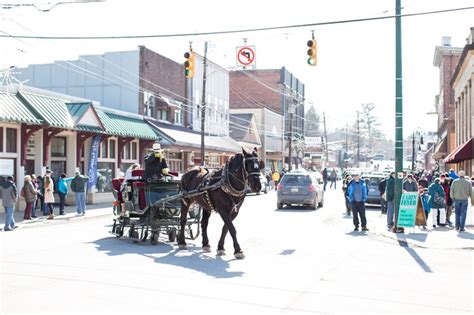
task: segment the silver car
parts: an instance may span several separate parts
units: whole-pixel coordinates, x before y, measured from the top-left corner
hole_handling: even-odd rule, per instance
[[[277,187],[277,208],[283,208],[284,205],[300,205],[307,206],[311,209],[316,210],[318,206],[323,207],[324,198],[323,193],[318,192],[322,190],[315,178],[308,173],[299,171],[294,172],[289,172],[284,175]]]

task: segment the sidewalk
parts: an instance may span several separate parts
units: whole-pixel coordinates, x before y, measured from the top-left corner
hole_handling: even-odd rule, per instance
[[[380,236],[398,241],[402,247],[408,245],[415,247],[435,249],[463,249],[474,250],[474,226],[470,225],[465,227],[465,232],[457,232],[454,226],[439,227],[433,228],[431,224],[431,219],[429,216],[427,229],[422,229],[421,227],[405,228],[405,233],[393,233],[387,229],[386,215],[382,215],[379,211],[368,211],[369,216],[368,218],[370,233],[376,234]],[[453,222],[456,216],[452,214],[451,219]]]
[[[23,220],[24,211],[14,211],[14,217],[16,224],[19,229],[48,224],[64,223],[73,220],[79,220],[92,217],[95,217],[108,215],[113,216],[113,208],[110,202],[101,203],[90,205],[86,205],[86,209],[85,216],[76,216],[76,206],[65,206],[65,215],[58,215],[59,211],[59,206],[55,204],[54,211],[55,216],[53,220],[47,220],[47,216],[43,215],[42,211],[37,210],[36,212],[37,218],[30,220]],[[5,221],[5,214],[3,211],[0,215],[0,226],[2,232],[4,227]]]

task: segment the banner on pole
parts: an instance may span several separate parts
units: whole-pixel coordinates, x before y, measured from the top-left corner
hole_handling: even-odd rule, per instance
[[[99,135],[95,135],[97,136],[94,136],[92,141],[89,165],[88,178],[89,176],[88,185],[88,190],[89,190],[94,186],[95,186],[97,179],[97,169],[98,155],[99,147],[101,140],[101,136]]]

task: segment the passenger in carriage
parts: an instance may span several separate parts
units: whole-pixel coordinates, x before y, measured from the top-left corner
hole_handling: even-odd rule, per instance
[[[136,163],[134,163],[127,169],[125,174],[124,179],[121,185],[121,191],[122,191],[129,180],[138,180],[142,177],[138,176],[133,176],[133,171],[136,170],[140,168],[140,164]]]
[[[151,153],[146,155],[144,160],[145,162],[145,170],[143,180],[148,181],[161,178],[163,175],[167,177],[169,170],[163,153],[164,151],[159,143],[154,143]]]

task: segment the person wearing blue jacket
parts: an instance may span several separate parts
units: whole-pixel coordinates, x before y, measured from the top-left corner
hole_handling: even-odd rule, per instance
[[[440,216],[439,225],[444,227],[446,224],[445,219],[446,221],[446,209],[445,192],[443,188],[440,183],[441,182],[440,178],[436,178],[432,184],[430,185],[428,189],[430,197],[429,204],[432,210],[432,216],[433,228],[436,228],[437,219],[438,211]]]
[[[59,215],[64,215],[65,201],[66,197],[68,193],[68,189],[67,182],[71,181],[74,177],[66,178],[66,173],[62,173],[58,181],[58,193],[60,200],[59,208],[60,212]]]
[[[359,174],[355,174],[353,180],[351,184],[348,188],[348,197],[351,203],[352,207],[353,215],[354,231],[359,231],[359,215],[360,217],[360,222],[362,226],[362,231],[370,231],[367,227],[367,222],[365,212],[366,211],[365,207],[365,203],[367,199],[367,189],[366,185],[364,181],[360,180]]]

